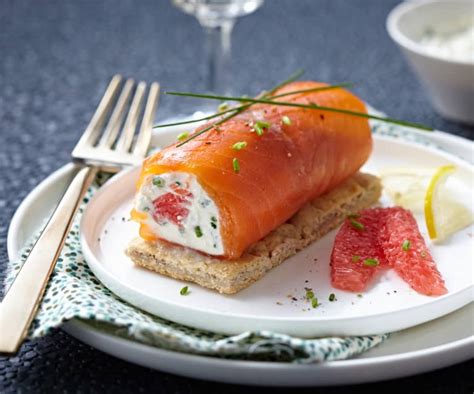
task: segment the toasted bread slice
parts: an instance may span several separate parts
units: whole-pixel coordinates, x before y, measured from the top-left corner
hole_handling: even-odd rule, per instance
[[[372,175],[357,173],[333,190],[317,198],[302,208],[287,222],[283,224],[252,246],[238,260],[225,260],[205,255],[187,248],[159,241],[147,242],[140,238],[134,239],[125,252],[137,265],[173,278],[196,283],[202,286],[226,294],[234,294],[255,282],[271,269],[340,225],[347,215],[368,207],[377,202],[381,193],[380,179]]]

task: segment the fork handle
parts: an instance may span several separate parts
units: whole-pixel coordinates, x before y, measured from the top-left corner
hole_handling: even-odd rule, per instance
[[[37,309],[51,274],[64,243],[74,216],[85,192],[92,182],[98,170],[96,167],[85,166],[80,168],[64,194],[58,205],[15,279],[0,305],[0,353],[16,353],[26,335]]]

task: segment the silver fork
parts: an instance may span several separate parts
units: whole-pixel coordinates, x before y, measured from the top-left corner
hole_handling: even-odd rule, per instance
[[[24,339],[37,309],[52,271],[63,246],[74,216],[83,196],[99,170],[115,172],[126,166],[137,164],[145,157],[151,138],[151,127],[159,96],[159,83],[151,83],[138,134],[134,139],[147,85],[143,82],[138,83],[127,115],[121,131],[120,130],[135,83],[131,78],[125,82],[105,128],[104,124],[120,89],[121,76],[116,75],[111,80],[89,124],[72,152],[72,158],[78,169],[76,174],[46,226],[0,305],[0,353],[15,353]]]

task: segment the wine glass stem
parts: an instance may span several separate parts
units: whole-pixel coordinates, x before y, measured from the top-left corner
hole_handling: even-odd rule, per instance
[[[229,95],[231,92],[230,80],[231,70],[231,34],[236,20],[231,19],[218,20],[218,23],[209,23],[210,21],[201,22],[206,31],[207,39],[208,65],[208,88],[210,92]]]

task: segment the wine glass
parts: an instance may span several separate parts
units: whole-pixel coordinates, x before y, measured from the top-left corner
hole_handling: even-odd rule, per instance
[[[225,94],[229,94],[231,90],[230,82],[231,66],[231,34],[237,18],[252,13],[263,4],[264,0],[171,0],[173,4],[187,13],[195,16],[201,25],[205,30],[207,38],[208,68],[208,77],[207,87],[210,92]]]

